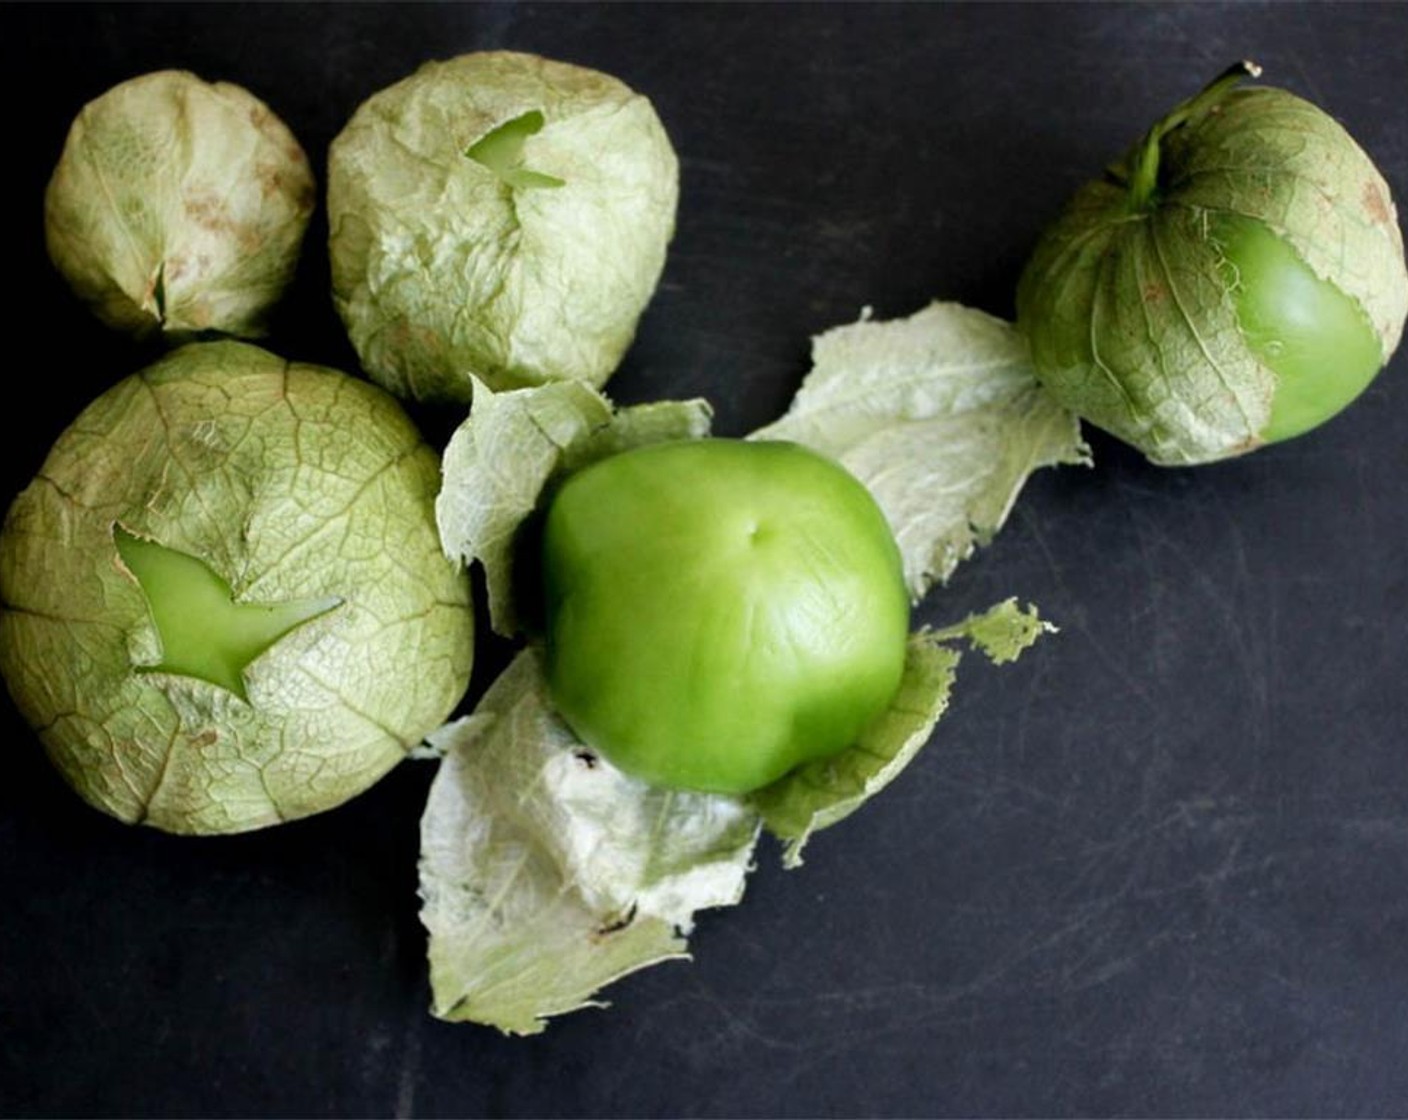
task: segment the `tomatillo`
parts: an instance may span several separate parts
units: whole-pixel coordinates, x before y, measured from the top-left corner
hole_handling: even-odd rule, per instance
[[[74,120],[45,194],[45,237],[50,258],[73,290],[106,325],[140,337],[156,331],[173,340],[212,331],[252,339],[266,334],[269,315],[294,278],[303,239],[316,202],[316,186],[308,158],[290,130],[266,104],[237,84],[205,81],[187,71],[163,70],[123,81],[87,104]]]
[[[367,99],[334,141],[328,153],[329,246],[334,303],[369,377],[400,397],[469,404],[474,378],[498,391],[566,379],[602,385],[617,367],[660,277],[674,228],[678,196],[678,159],[650,101],[607,73],[519,52],[483,50],[427,65]]]
[[[438,457],[392,397],[366,382],[323,367],[289,362],[254,346],[228,341],[190,344],[117,384],[88,406],[57,441],[36,478],[17,496],[0,529],[0,670],[16,704],[69,784],[91,805],[124,821],[184,834],[236,833],[331,809],[371,786],[447,717],[468,685],[474,651],[469,579],[441,550],[432,510],[440,475]]]
[[[555,705],[579,737],[618,767],[655,785],[740,794],[768,784],[798,765],[842,751],[889,705],[900,685],[908,637],[909,607],[898,549],[882,512],[864,486],[835,462],[795,444],[708,439],[648,446],[605,459],[568,478],[549,504],[543,535],[548,680]]]
[[[1408,279],[1402,239],[1387,183],[1345,129],[1317,107],[1281,89],[1234,87],[1257,67],[1244,62],[1160,120],[1106,176],[1083,187],[1040,241],[1021,279],[1017,299],[1019,324],[1028,336],[1039,379],[1064,406],[1137,447],[1156,463],[1174,465],[1219,460],[1303,433],[1335,415],[1363,390],[1394,353],[1408,312]]]

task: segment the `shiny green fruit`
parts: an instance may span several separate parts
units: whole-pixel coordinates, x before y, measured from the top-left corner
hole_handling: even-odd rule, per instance
[[[545,522],[543,555],[547,618],[547,671],[554,703],[578,736],[620,768],[656,785],[734,793],[760,788],[805,761],[827,757],[853,744],[864,727],[887,707],[898,689],[904,664],[909,613],[900,557],[886,520],[865,487],[835,462],[790,443],[701,440],[645,447],[606,459],[570,477],[551,501]]]
[[[1104,178],[1085,185],[1039,242],[1018,286],[1018,313],[1040,379],[1062,404],[1168,466],[1218,460],[1306,432],[1345,408],[1369,384],[1397,347],[1408,310],[1408,268],[1389,188],[1371,161],[1339,124],[1316,107],[1282,90],[1234,88],[1254,67],[1244,63],[1162,119]]]
[[[1212,228],[1224,260],[1223,273],[1230,289],[1240,330],[1247,347],[1277,376],[1270,417],[1261,435],[1267,443],[1303,434],[1338,413],[1365,389],[1385,363],[1382,344],[1360,307],[1333,284],[1316,276],[1288,243],[1259,221],[1228,215],[1215,220]]]

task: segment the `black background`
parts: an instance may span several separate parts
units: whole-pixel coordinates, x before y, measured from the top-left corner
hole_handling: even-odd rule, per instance
[[[1063,632],[1005,671],[966,662],[951,711],[927,752],[881,799],[813,843],[805,869],[784,873],[768,844],[743,906],[702,917],[692,964],[667,964],[617,985],[612,1010],[578,1013],[528,1041],[431,1019],[415,890],[417,818],[434,767],[409,763],[343,809],[258,835],[194,841],[122,826],[87,808],[62,785],[7,700],[0,712],[0,1111],[9,1114],[1400,1114],[1408,1112],[1408,621],[1408,361],[1401,354],[1355,408],[1309,437],[1212,468],[1164,471],[1095,433],[1096,469],[1045,471],[1029,485],[1004,533],[921,607],[920,620],[943,623],[1014,593],[1038,603]],[[100,327],[70,297],[43,254],[41,193],[75,111],[114,82],[171,65],[247,85],[285,117],[322,173],[327,144],[360,100],[429,59],[490,46],[530,50],[611,71],[652,98],[683,160],[680,221],[663,282],[611,391],[621,401],[701,394],[715,402],[719,433],[737,436],[779,415],[807,367],[808,337],[873,305],[879,317],[905,315],[942,296],[1008,315],[1021,262],[1068,194],[1168,107],[1240,56],[1345,121],[1402,197],[1408,191],[1408,8],[1400,6],[250,6],[5,8],[0,14],[3,206],[3,501],[27,482],[53,439],[91,397],[154,356]],[[290,357],[355,367],[329,303],[322,214],[270,346]],[[475,672],[476,695],[504,661],[504,649],[486,646]],[[454,418],[421,415],[436,438]]]

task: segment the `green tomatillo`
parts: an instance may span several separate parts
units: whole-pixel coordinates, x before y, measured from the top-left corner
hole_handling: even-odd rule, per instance
[[[1018,317],[1040,378],[1062,404],[1142,450],[1155,463],[1175,465],[1214,461],[1301,434],[1339,412],[1369,384],[1397,347],[1408,310],[1408,281],[1403,244],[1388,186],[1371,161],[1342,127],[1317,107],[1281,89],[1236,87],[1256,66],[1243,62],[1158,122],[1104,178],[1086,184],[1039,242],[1018,286]]]
[[[554,703],[580,738],[623,770],[656,785],[740,794],[766,785],[801,763],[829,756],[853,744],[864,727],[887,707],[899,687],[905,659],[909,612],[900,556],[885,517],[865,487],[835,462],[796,444],[709,439],[655,445],[611,456],[567,478],[548,506],[543,535],[548,678]]]

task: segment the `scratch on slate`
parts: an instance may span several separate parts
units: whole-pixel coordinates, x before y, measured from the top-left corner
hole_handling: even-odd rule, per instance
[[[394,1114],[397,1120],[407,1120],[414,1115],[414,1105],[415,1089],[421,1062],[421,1040],[419,1028],[419,1015],[415,1021],[408,1022],[397,1087]]]

